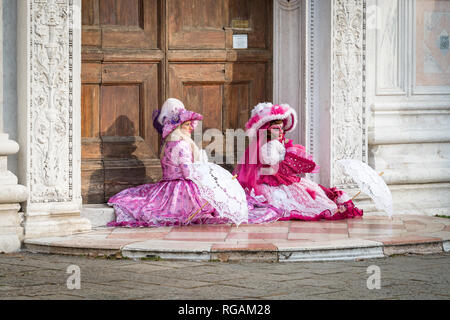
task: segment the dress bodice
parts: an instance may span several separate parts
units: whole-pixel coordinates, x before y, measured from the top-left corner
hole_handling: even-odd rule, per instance
[[[193,154],[189,143],[183,140],[177,141],[170,141],[166,142],[164,153],[161,163],[163,173],[162,180],[166,180],[185,179],[189,177],[190,173],[189,164],[193,163]]]

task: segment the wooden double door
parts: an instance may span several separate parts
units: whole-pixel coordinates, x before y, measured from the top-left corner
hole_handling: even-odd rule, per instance
[[[272,0],[82,0],[82,191],[84,203],[104,203],[114,194],[128,187],[157,181],[161,175],[158,152],[160,144],[160,137],[152,125],[152,112],[160,107],[167,98],[174,97],[183,101],[187,109],[204,114],[203,129],[214,128],[224,131],[229,128],[243,128],[252,107],[258,103],[272,100]],[[243,34],[248,36],[248,49],[233,49],[233,34]]]

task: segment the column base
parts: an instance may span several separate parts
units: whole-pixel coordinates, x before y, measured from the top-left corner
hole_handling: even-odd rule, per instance
[[[22,202],[26,200],[27,198],[27,191],[26,187],[21,185],[15,184],[6,184],[4,185],[0,185],[0,204],[12,204],[16,203],[17,204]],[[0,183],[2,177],[0,175]]]
[[[80,211],[77,212],[66,213],[62,214],[60,212],[57,216],[51,215],[27,216],[26,217],[24,225],[25,235],[25,239],[44,237],[64,236],[92,230],[91,222],[87,219],[80,216]]]
[[[3,253],[9,253],[16,252],[20,251],[21,245],[21,243],[17,235],[14,235],[10,234],[12,235],[0,235],[0,254]]]
[[[23,232],[23,228],[21,226],[21,216],[18,212],[20,209],[20,205],[16,204],[0,204],[0,253],[7,253],[16,252],[20,250],[21,246],[21,242],[24,236]]]

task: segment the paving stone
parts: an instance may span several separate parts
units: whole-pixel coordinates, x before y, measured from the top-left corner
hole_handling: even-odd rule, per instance
[[[196,262],[121,260],[98,259],[92,258],[22,253],[16,256],[0,255],[0,299],[90,299],[277,299],[446,299],[450,298],[450,254],[446,253],[426,255],[405,255],[359,261],[309,262],[278,263],[250,262],[225,263],[217,262]],[[81,290],[68,290],[66,284],[67,276],[66,269],[69,264],[77,264],[81,270]],[[381,271],[381,290],[367,290],[367,266],[378,265]]]

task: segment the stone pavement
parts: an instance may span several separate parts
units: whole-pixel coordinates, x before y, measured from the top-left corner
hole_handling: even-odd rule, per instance
[[[72,236],[29,239],[25,241],[25,248],[33,252],[63,254],[102,255],[113,255],[133,258],[150,257],[193,261],[270,261],[274,262],[299,261],[351,260],[357,258],[379,258],[395,254],[414,253],[436,253],[450,251],[450,219],[444,218],[414,215],[398,215],[391,219],[384,216],[366,216],[362,218],[336,221],[319,221],[315,222],[295,221],[287,221],[256,225],[242,225],[238,227],[229,225],[194,225],[178,227],[148,228],[111,228],[101,227],[89,232],[81,233]]]
[[[310,299],[450,299],[450,254],[446,253],[423,255],[406,255],[358,261],[308,262],[277,263],[259,262],[222,263],[218,262],[157,261],[153,260],[111,259],[75,256],[50,255],[22,252],[13,254],[0,254],[0,299],[162,299],[269,299],[273,300]],[[72,265],[79,266],[81,289],[68,290],[67,279],[73,274],[67,273],[67,268]],[[367,272],[369,266],[376,266],[380,268],[380,289],[368,290],[366,280],[374,274]]]

